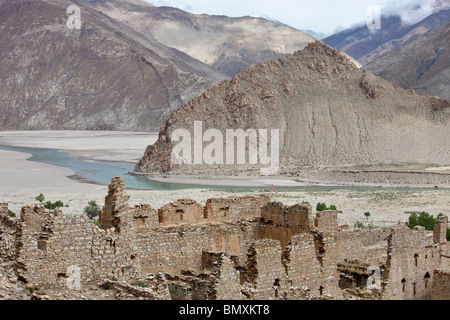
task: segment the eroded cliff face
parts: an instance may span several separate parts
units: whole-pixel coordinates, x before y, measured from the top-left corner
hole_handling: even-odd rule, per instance
[[[210,129],[217,129],[225,135],[227,129],[279,129],[280,175],[294,175],[305,167],[342,167],[360,165],[414,163],[448,164],[450,157],[450,102],[436,98],[418,96],[414,92],[405,90],[366,71],[360,71],[344,54],[321,43],[317,42],[293,54],[250,67],[230,81],[226,80],[210,89],[201,96],[193,99],[173,112],[161,128],[159,139],[156,144],[148,147],[135,169],[138,173],[185,175],[184,174],[218,176],[237,175],[258,176],[262,165],[231,165],[177,165],[172,160],[172,149],[178,144],[171,137],[176,129],[185,129],[193,134],[194,122],[201,121],[203,133]],[[202,147],[208,146],[206,141]],[[223,150],[227,150],[224,142]]]
[[[70,30],[66,24],[68,17],[66,9],[75,2],[63,0],[17,0],[0,3],[0,78],[0,130],[86,129],[91,130],[157,130],[171,112],[181,104],[198,95],[226,77],[185,54],[147,38],[128,27],[97,11],[81,5],[81,30]]]

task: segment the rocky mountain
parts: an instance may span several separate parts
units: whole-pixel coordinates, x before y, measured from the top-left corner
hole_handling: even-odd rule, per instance
[[[394,82],[406,89],[414,89],[420,94],[438,96],[450,101],[450,21],[445,24],[435,29],[413,39],[399,47],[379,57],[364,68],[389,81]]]
[[[214,68],[214,69],[231,77],[237,74],[249,66],[261,62],[299,50],[315,39],[307,34],[288,26],[267,19],[250,17],[232,18],[224,16],[198,15],[188,13],[177,8],[130,4],[128,0],[76,0],[76,2],[85,4],[103,12],[113,18],[128,25],[135,30],[148,36],[167,46],[175,48]]]
[[[80,4],[82,25],[80,30],[70,30],[66,24],[68,17],[66,9],[75,2],[63,0],[5,0],[0,3],[0,101],[0,130],[82,129],[131,130],[153,130],[159,128],[168,115],[179,106],[227,77],[182,52],[164,45],[95,10]],[[138,1],[127,1],[135,6]]]
[[[224,159],[229,156],[224,137],[228,134],[226,130],[257,130],[258,141],[271,152],[276,152],[276,143],[279,142],[279,168],[277,176],[299,176],[306,170],[333,168],[353,168],[357,166],[397,165],[414,163],[424,164],[449,165],[450,154],[450,102],[431,97],[423,97],[376,76],[368,71],[362,71],[342,53],[319,42],[310,44],[303,50],[250,67],[232,79],[223,81],[172,113],[161,129],[158,141],[147,149],[135,169],[136,174],[156,175],[167,174],[171,176],[193,175],[197,177],[238,176],[258,176],[267,166],[263,161],[264,154],[259,154],[259,163],[250,162],[250,143],[246,147],[246,161],[242,164],[227,165]],[[214,160],[213,164],[204,161],[200,147],[203,132],[205,156],[211,155]],[[279,130],[279,139],[270,134],[271,130]],[[186,151],[180,152],[180,143],[184,144]],[[266,136],[258,130],[269,129]],[[192,136],[175,136],[181,132]]]
[[[406,42],[443,24],[450,20],[450,9],[445,10],[441,10],[429,16],[423,20],[413,25],[404,22],[401,17],[397,15],[389,16],[382,16],[381,23],[382,28],[379,30],[370,30],[366,24],[340,32],[327,38],[323,39],[324,43],[348,54],[359,61],[363,65],[367,64],[383,54],[388,52],[398,47]]]

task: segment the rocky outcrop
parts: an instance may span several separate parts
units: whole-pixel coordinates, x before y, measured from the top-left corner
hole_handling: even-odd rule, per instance
[[[172,140],[172,133],[178,129],[185,129],[193,135],[194,122],[201,121],[203,130],[216,129],[222,132],[224,136],[227,129],[279,129],[280,175],[295,176],[304,168],[345,167],[356,165],[419,163],[448,164],[450,149],[450,133],[447,129],[450,124],[450,102],[436,98],[418,96],[413,92],[405,90],[366,71],[360,71],[344,54],[317,41],[301,51],[248,68],[230,81],[226,80],[181,107],[171,115],[162,127],[157,143],[148,147],[135,169],[137,173],[154,174],[168,173],[172,175],[219,176],[256,176],[260,174],[261,164],[226,165],[212,164],[179,165],[173,162],[172,151],[178,142]],[[222,150],[227,150],[224,142]]]

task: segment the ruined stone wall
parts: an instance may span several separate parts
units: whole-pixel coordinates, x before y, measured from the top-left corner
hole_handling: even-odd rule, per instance
[[[416,227],[413,231],[405,226],[393,228],[391,234],[388,238],[388,250],[387,271],[384,275],[384,280],[386,283],[384,290],[385,298],[391,300],[417,300],[430,299],[434,272],[438,267],[440,263],[440,250],[439,246],[433,244],[432,238],[428,236],[423,227]]]
[[[158,211],[159,219],[160,224],[171,224],[190,223],[194,223],[201,222],[205,221],[204,211],[201,205],[195,201],[188,199],[180,199],[159,209]]]
[[[240,274],[235,267],[235,262],[232,261],[230,257],[224,254],[221,254],[216,261],[209,259],[211,264],[209,267],[211,268],[211,280],[212,284],[211,291],[209,294],[209,300],[243,300]],[[208,260],[208,254],[203,257]]]
[[[6,208],[0,216],[0,258],[4,260],[13,261],[16,257],[19,243],[17,238],[20,238],[21,229],[20,220],[15,218],[11,218],[7,215],[8,207],[6,204]]]
[[[282,262],[282,251],[279,240],[259,240],[251,247],[248,254],[247,267],[249,285],[246,294],[250,299],[257,300],[266,300],[283,299],[283,294],[287,288],[287,279],[284,266]]]
[[[201,272],[202,268],[202,251],[221,252],[226,252],[232,255],[239,257],[239,261],[245,262],[248,249],[254,241],[256,224],[252,223],[248,223],[239,225],[234,225],[214,223],[203,223],[201,224],[187,224],[175,226],[161,226],[152,230],[148,231],[144,237],[139,237],[136,241],[140,254],[140,259],[143,273],[151,273],[162,272],[179,274],[184,270],[191,270],[197,272]]]
[[[323,212],[318,212],[316,213],[315,222],[315,227],[320,230],[327,231],[337,231],[339,226],[338,223],[338,212],[336,211],[321,211]]]
[[[113,230],[102,230],[82,217],[72,217],[64,215],[57,210],[53,213],[42,211],[40,207],[25,207],[22,211],[21,217],[22,221],[22,230],[20,240],[21,246],[17,256],[18,272],[28,283],[39,285],[65,287],[70,279],[75,279],[79,276],[82,283],[103,279],[107,277],[118,280],[136,278],[140,277],[140,265],[139,260],[133,257],[133,248],[129,246],[127,235],[121,237],[120,232]]]
[[[304,234],[293,236],[290,241],[290,245],[286,249],[285,254],[285,258],[287,262],[287,272],[289,280],[289,284],[295,292],[295,290],[309,291],[311,297],[318,297],[323,295],[323,279],[321,271],[321,266],[318,258],[316,254],[316,248],[315,239],[312,233],[302,233]]]
[[[261,215],[262,221],[260,235],[259,239],[271,239],[280,241],[282,249],[283,248],[288,245],[289,241],[292,236],[306,232],[311,232],[313,224],[311,217],[312,213],[312,206],[305,204],[300,204],[292,206],[285,206],[281,203],[277,202],[269,202],[261,208]]]
[[[434,277],[432,289],[432,300],[450,300],[450,272],[448,272],[440,270],[435,270],[434,275]]]
[[[439,244],[443,244],[447,243],[447,235],[448,217],[446,216],[444,217],[440,217],[437,222],[434,231],[433,235],[433,239],[434,243]]]
[[[422,228],[397,227],[364,232],[341,229],[337,223],[337,213],[333,211],[318,213],[313,221],[311,205],[301,204],[289,206],[270,201],[266,196],[225,199],[209,199],[205,207],[192,200],[179,200],[155,211],[150,205],[128,206],[123,179],[113,178],[103,209],[100,213],[100,228],[83,217],[64,216],[59,210],[48,212],[41,205],[23,207],[20,220],[8,217],[4,207],[0,216],[0,248],[3,260],[15,260],[17,275],[31,285],[66,287],[78,274],[82,284],[106,279],[131,282],[149,278],[152,274],[165,273],[168,277],[167,288],[172,296],[196,299],[248,299],[341,298],[342,290],[338,287],[354,289],[366,285],[368,267],[372,265],[382,268],[383,291],[381,296],[386,299],[430,299],[435,286],[436,295],[442,295],[446,287],[441,283],[450,269],[450,245],[442,236],[447,227],[447,220],[441,219],[434,233],[427,232]],[[433,282],[437,268],[443,270],[444,274],[438,274],[438,282]],[[125,291],[134,289],[118,285]]]
[[[8,203],[0,203],[0,216],[4,215],[8,215]]]
[[[204,210],[205,218],[215,221],[235,223],[239,221],[257,217],[261,217],[261,208],[268,203],[270,198],[266,195],[262,195],[258,197],[247,196],[228,199],[216,198],[207,200]]]
[[[337,257],[338,263],[343,263],[346,261],[358,260],[363,261],[364,259],[364,253],[362,241],[360,233],[348,230],[346,230],[336,234],[336,243]]]

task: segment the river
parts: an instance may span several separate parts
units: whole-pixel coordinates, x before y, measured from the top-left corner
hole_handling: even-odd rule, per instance
[[[219,186],[197,185],[167,183],[150,180],[145,178],[127,174],[134,169],[134,164],[128,162],[104,161],[76,158],[69,155],[59,150],[53,149],[7,146],[0,145],[0,149],[25,153],[33,155],[27,160],[68,168],[76,173],[76,177],[72,177],[81,181],[103,185],[108,185],[112,177],[121,176],[125,179],[125,185],[128,189],[143,190],[179,190],[196,188],[201,189],[234,190],[264,190],[268,187]],[[322,191],[342,189],[358,190],[362,191],[369,190],[431,190],[433,189],[411,188],[394,188],[350,186],[297,186],[295,187],[281,187],[278,189],[289,190],[315,190]]]

